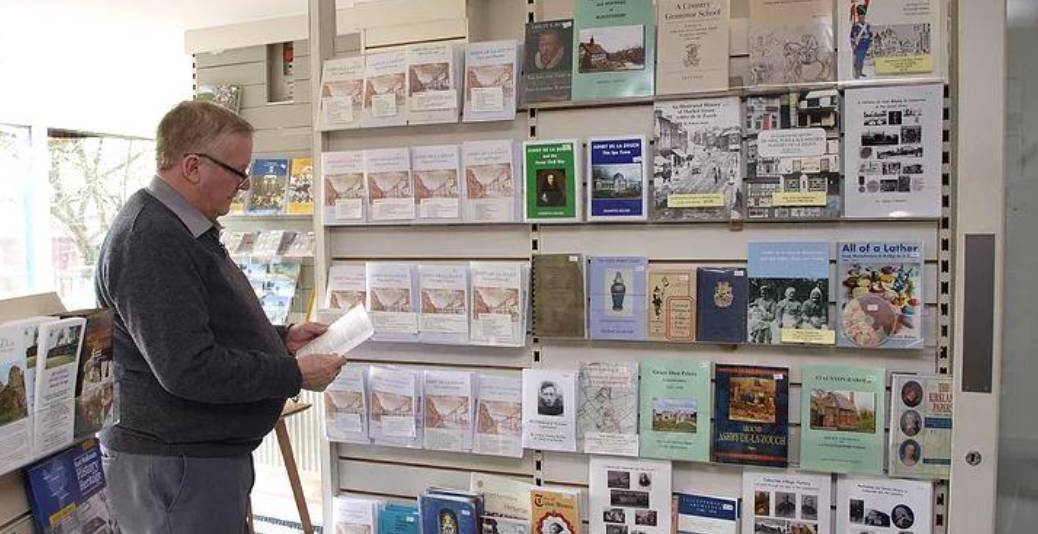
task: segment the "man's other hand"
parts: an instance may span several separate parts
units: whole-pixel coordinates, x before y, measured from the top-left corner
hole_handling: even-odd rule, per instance
[[[301,348],[315,338],[323,334],[327,331],[327,325],[314,322],[308,322],[308,323],[293,325],[289,330],[285,340],[285,344],[290,354],[295,354],[297,350]]]
[[[346,359],[336,354],[311,354],[297,358],[298,365],[302,376],[302,389],[319,392],[324,390],[338,375],[342,366],[346,363]]]

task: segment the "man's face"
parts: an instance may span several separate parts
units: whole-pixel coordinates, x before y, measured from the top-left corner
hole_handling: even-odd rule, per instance
[[[543,402],[547,405],[554,405],[557,400],[557,394],[554,386],[548,386],[541,389],[540,395]]]
[[[558,35],[554,32],[539,34],[538,41],[538,51],[541,56],[542,60],[548,60],[554,57],[559,47],[559,42]]]
[[[212,220],[229,212],[232,201],[239,190],[248,190],[251,181],[247,180],[240,184],[240,178],[228,170],[204,158],[200,158],[196,171],[198,175],[197,188],[201,211]],[[206,153],[233,168],[243,171],[247,169],[251,161],[253,143],[250,135],[228,134],[219,139]]]
[[[795,288],[790,287],[786,289],[785,294],[785,295],[787,299],[791,299],[795,297],[796,292]]]

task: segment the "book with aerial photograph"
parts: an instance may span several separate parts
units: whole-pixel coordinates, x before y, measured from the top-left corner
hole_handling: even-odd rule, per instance
[[[606,3],[594,0],[577,0],[574,33],[573,75],[572,96],[574,101],[604,100],[652,96],[654,92],[655,24],[655,11],[652,3],[636,0],[618,0]]]

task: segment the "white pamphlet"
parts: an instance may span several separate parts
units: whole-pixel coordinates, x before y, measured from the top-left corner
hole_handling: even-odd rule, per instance
[[[901,534],[907,532],[914,534],[933,534],[932,518],[933,486],[931,482],[897,479],[842,476],[837,481],[837,533]]]
[[[469,43],[466,50],[465,61],[465,71],[464,122],[511,120],[515,118],[516,110],[516,83],[518,76],[519,45],[514,39],[500,41]]]
[[[499,346],[521,346],[525,345],[526,311],[526,301],[523,290],[522,262],[470,262],[471,306],[470,339],[472,344]]]
[[[419,281],[421,304],[419,319],[419,337],[422,342],[458,344],[467,344],[469,338],[468,325],[468,267],[464,265],[436,264],[424,264],[419,266]]]
[[[775,531],[788,532],[808,532],[816,534],[829,534],[831,526],[832,484],[830,475],[813,475],[779,471],[761,471],[749,470],[743,473],[743,511],[742,528],[744,532],[771,532]]]
[[[421,221],[440,222],[456,222],[461,220],[461,200],[464,196],[464,183],[461,177],[460,151],[458,145],[431,146],[411,147],[413,177],[415,184],[415,200],[417,204],[417,219]]]
[[[78,365],[86,322],[85,318],[75,317],[41,324],[39,330],[33,428],[33,454],[37,457],[46,456],[72,444],[74,438],[75,390]]]
[[[465,178],[466,198],[465,217],[468,222],[516,222],[521,220],[522,190],[521,180],[517,180],[520,165],[516,156],[516,144],[511,140],[465,142],[462,146],[462,161]]]
[[[421,448],[423,443],[422,432],[421,401],[421,371],[391,367],[382,367],[372,366],[369,372],[369,393],[370,397],[369,418],[369,435],[374,444],[399,446],[413,448]]]
[[[369,443],[367,428],[367,404],[366,381],[368,370],[367,366],[350,364],[343,367],[337,377],[324,391],[325,413],[325,435],[329,441],[364,444]]]
[[[364,102],[361,123],[362,127],[400,126],[407,124],[408,115],[406,74],[407,70],[406,51],[402,48],[383,52],[367,54],[365,58],[365,71]]]
[[[407,46],[407,76],[410,109],[409,124],[456,123],[459,118],[459,90],[458,92],[460,50],[452,43],[424,43]]]
[[[376,532],[379,501],[375,500],[340,496],[335,496],[333,503],[333,526],[335,534],[372,534]]]
[[[515,457],[522,457],[522,380],[516,377],[488,375],[479,375],[474,448],[474,452],[482,454]]]
[[[375,329],[368,314],[363,306],[356,306],[351,309],[343,316],[330,325],[325,333],[311,341],[296,352],[296,357],[312,354],[337,354],[344,357],[352,350],[374,335]]]
[[[611,531],[607,526],[623,526],[622,531],[638,531],[647,534],[671,534],[672,506],[672,466],[670,461],[625,459],[609,457],[592,457],[590,461],[590,532],[603,533]]]
[[[358,306],[364,306],[366,301],[366,266],[362,263],[354,264],[334,264],[329,268],[326,297],[324,305],[326,308],[346,311]]]
[[[32,420],[30,416],[29,401],[30,396],[27,387],[27,374],[28,368],[26,336],[27,325],[23,322],[0,324],[0,473],[6,473],[25,464],[32,456],[31,442]]]
[[[524,448],[568,452],[576,452],[576,372],[564,370],[524,369],[522,373],[523,387],[523,430],[522,443]]]
[[[370,222],[412,220],[415,215],[415,203],[413,182],[410,161],[410,153],[408,148],[364,150],[364,173],[368,204],[368,213]]]
[[[367,292],[367,308],[370,312],[375,329],[375,340],[417,341],[418,331],[418,315],[415,300],[414,276],[415,264],[404,263],[369,262],[366,266]]]
[[[322,220],[325,225],[363,224],[365,217],[364,206],[366,198],[364,176],[363,151],[326,152],[321,154],[321,170],[323,186],[321,190],[322,204]]]
[[[364,56],[355,56],[346,58],[325,60],[322,69],[320,110],[320,127],[325,130],[332,129],[357,128],[360,124],[359,122],[363,100],[364,80]]]
[[[473,443],[473,422],[475,403],[475,385],[474,374],[470,372],[440,371],[425,370],[424,375],[423,397],[425,403],[424,448],[430,450],[440,450],[460,452],[471,452]]]

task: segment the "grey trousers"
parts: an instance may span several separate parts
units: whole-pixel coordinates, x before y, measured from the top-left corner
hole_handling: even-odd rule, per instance
[[[201,458],[181,456],[157,456],[128,454],[103,448],[102,456],[107,482],[110,505],[123,533],[128,534],[241,534],[247,533],[246,518],[249,497],[255,478],[251,455],[221,458]]]

